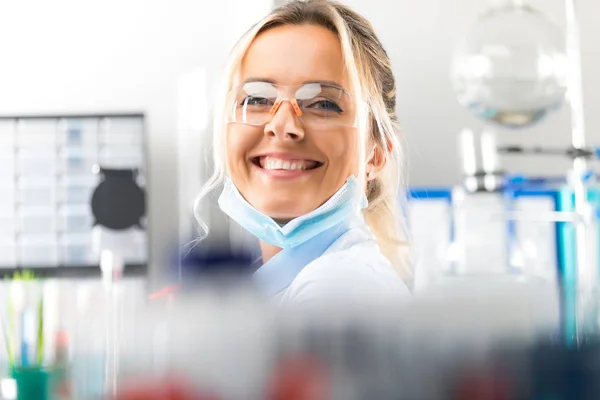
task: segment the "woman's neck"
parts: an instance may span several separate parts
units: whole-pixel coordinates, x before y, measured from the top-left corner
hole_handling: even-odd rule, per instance
[[[266,263],[268,261],[283,249],[281,248],[276,246],[262,241],[260,241],[260,245],[262,256],[263,263]]]

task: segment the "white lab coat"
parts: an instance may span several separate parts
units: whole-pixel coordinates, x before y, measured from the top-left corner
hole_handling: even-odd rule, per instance
[[[302,304],[329,305],[358,303],[365,304],[376,302],[401,300],[410,298],[410,292],[407,286],[394,269],[386,257],[382,254],[368,225],[362,220],[353,223],[351,228],[331,244],[322,255],[311,262],[302,269],[288,287],[276,296],[284,304]]]

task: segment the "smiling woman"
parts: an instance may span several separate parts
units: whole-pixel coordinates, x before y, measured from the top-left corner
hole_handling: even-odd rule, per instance
[[[214,146],[215,173],[206,185],[199,199],[223,183],[224,188],[219,201],[220,209],[261,241],[262,261],[254,274],[256,281],[265,292],[280,299],[298,302],[365,300],[401,297],[406,294],[411,275],[402,234],[403,221],[398,210],[400,188],[401,156],[395,110],[395,85],[389,59],[367,20],[341,4],[325,0],[291,1],[275,10],[251,29],[234,47],[227,70],[223,101],[215,117]]]

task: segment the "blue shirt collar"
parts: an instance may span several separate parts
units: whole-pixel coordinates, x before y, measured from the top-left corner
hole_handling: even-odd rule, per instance
[[[326,230],[300,245],[296,247],[283,249],[273,257],[257,269],[253,275],[254,281],[261,293],[270,296],[276,295],[287,288],[306,265],[322,255],[337,239],[350,229],[349,224],[343,223]]]

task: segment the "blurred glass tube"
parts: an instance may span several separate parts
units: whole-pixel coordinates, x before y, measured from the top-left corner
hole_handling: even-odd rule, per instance
[[[573,162],[571,185],[574,193],[575,210],[580,218],[575,225],[577,280],[577,292],[580,296],[577,300],[576,325],[577,344],[582,344],[586,334],[598,333],[598,323],[587,324],[588,313],[596,314],[595,297],[597,297],[598,284],[600,279],[598,267],[598,243],[594,233],[597,229],[597,220],[593,216],[587,197],[588,192],[584,178],[588,168],[587,161],[584,157],[576,157]],[[566,35],[567,39],[568,73],[568,97],[571,113],[571,135],[573,148],[585,148],[586,144],[584,111],[583,106],[583,91],[581,57],[580,29],[575,0],[565,0],[565,7],[567,31]]]
[[[118,283],[121,279],[123,268],[123,262],[119,254],[111,250],[103,250],[101,254],[101,261],[100,263],[106,299],[107,309],[105,331],[106,338],[105,367],[104,385],[105,394],[112,396],[117,395],[117,385],[119,352],[118,339],[119,331],[117,326],[121,312],[120,301],[120,296]]]
[[[493,191],[498,188],[501,184],[499,176],[495,174],[499,173],[499,161],[497,153],[496,138],[495,133],[490,130],[486,130],[481,135],[481,139],[480,143],[481,149],[481,156],[483,169],[485,174],[484,179],[484,186],[487,191]]]
[[[481,138],[481,152],[483,169],[486,174],[492,174],[498,171],[499,165],[498,155],[497,154],[496,137],[494,132],[490,130],[487,130],[482,133]]]
[[[477,171],[477,160],[475,140],[474,132],[469,129],[463,129],[459,135],[459,152],[462,159],[462,163],[464,179],[464,184],[468,192],[475,192],[478,188],[478,183],[476,175]]]
[[[477,171],[477,164],[475,144],[474,134],[472,130],[468,129],[463,129],[459,135],[459,140],[460,150],[462,158],[463,164],[463,173],[466,175],[474,175]]]

